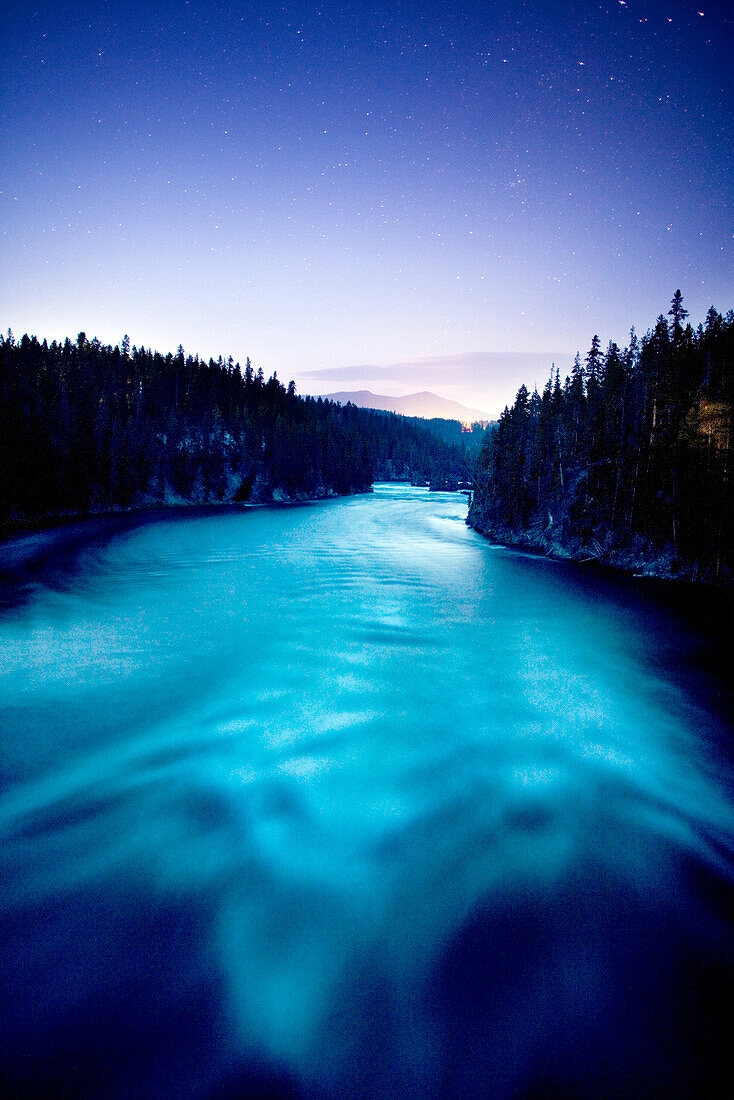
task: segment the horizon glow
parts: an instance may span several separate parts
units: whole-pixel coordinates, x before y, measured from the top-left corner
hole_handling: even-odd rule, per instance
[[[309,393],[365,388],[391,393],[428,389],[495,415],[523,382],[542,387],[554,361],[564,376],[595,333],[624,345],[632,325],[644,333],[680,286],[694,323],[713,305],[725,312],[734,302],[732,251],[732,14],[729,6],[634,0],[627,3],[496,4],[384,3],[368,10],[361,4],[118,3],[24,5],[11,0],[2,15],[7,58],[0,93],[5,155],[1,184],[3,284],[0,325],[51,339],[86,333],[114,345],[126,332],[137,345],[246,360]]]

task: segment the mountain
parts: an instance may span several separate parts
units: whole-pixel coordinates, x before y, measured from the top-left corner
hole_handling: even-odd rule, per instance
[[[427,419],[439,418],[471,423],[488,420],[487,414],[479,410],[469,408],[458,402],[443,398],[429,391],[424,391],[396,397],[375,394],[368,390],[342,391],[321,395],[327,399],[344,404],[350,402],[359,407],[382,410]]]

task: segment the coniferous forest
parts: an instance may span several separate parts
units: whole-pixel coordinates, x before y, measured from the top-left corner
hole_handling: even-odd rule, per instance
[[[694,580],[731,581],[734,570],[734,504],[731,474],[731,437],[734,396],[734,310],[723,316],[713,307],[694,331],[678,289],[669,310],[641,340],[632,332],[624,350],[611,341],[604,352],[596,335],[583,362],[577,354],[570,377],[561,382],[558,371],[552,373],[541,395],[522,386],[511,409],[506,407],[495,430],[487,434],[478,463],[475,493],[467,522],[498,541],[529,546],[549,553]]]
[[[297,395],[294,386],[232,361],[130,347],[127,337],[115,348],[80,336],[62,343],[0,337],[0,530],[53,516],[159,504],[283,501],[367,491],[374,480],[404,479],[443,487],[475,476],[475,489],[467,522],[494,539],[569,557],[698,580],[727,581],[734,571],[734,514],[730,473],[732,413],[734,398],[734,311],[723,316],[713,307],[694,330],[678,290],[665,316],[640,340],[633,331],[624,350],[611,341],[604,351],[596,334],[584,360],[578,355],[564,382],[554,369],[541,394],[524,386],[490,431],[462,434],[458,423],[430,422]],[[485,439],[475,462],[478,439]]]
[[[394,478],[425,482],[470,476],[468,450],[403,417],[296,395],[293,382],[285,388],[274,374],[268,381],[247,362],[244,370],[231,360],[205,361],[182,351],[167,355],[130,345],[126,336],[118,347],[106,346],[80,332],[75,342],[51,343],[26,335],[17,342],[10,332],[0,342],[0,527],[7,531],[20,522],[58,515],[161,504],[290,500],[367,491],[374,480]]]

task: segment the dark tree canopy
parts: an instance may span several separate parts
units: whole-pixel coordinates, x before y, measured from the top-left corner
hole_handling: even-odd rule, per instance
[[[403,478],[425,481],[466,478],[471,471],[467,449],[441,431],[399,416],[297,396],[292,382],[285,388],[274,374],[269,380],[247,360],[244,371],[231,358],[205,361],[185,353],[180,344],[175,356],[132,345],[126,335],[118,347],[106,346],[80,332],[75,341],[47,344],[27,335],[17,342],[10,330],[0,344],[0,526],[7,531],[19,522],[49,516],[166,503],[299,499],[368,490],[376,479]]]
[[[660,571],[708,580],[731,579],[734,568],[734,506],[731,471],[732,410],[734,402],[734,311],[722,316],[712,305],[703,324],[693,331],[679,289],[670,303],[671,324],[662,316],[640,342],[632,330],[628,347],[622,350],[612,342],[603,353],[598,336],[594,336],[584,372],[578,355],[571,374],[558,389],[551,378],[541,398],[521,387],[513,407],[506,409],[481,452],[470,521],[477,528],[505,540],[633,567],[655,561]]]

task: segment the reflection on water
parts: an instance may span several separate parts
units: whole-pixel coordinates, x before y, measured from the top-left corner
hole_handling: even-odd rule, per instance
[[[369,496],[296,508],[213,514],[52,532],[0,551],[6,609],[0,621],[2,736],[2,1063],[5,1086],[15,1095],[202,1097],[279,1096],[714,1096],[716,1072],[727,1058],[733,955],[730,918],[733,825],[725,702],[708,670],[730,652],[706,621],[706,607],[669,609],[628,583],[491,547],[464,524],[465,498],[385,485]]]

